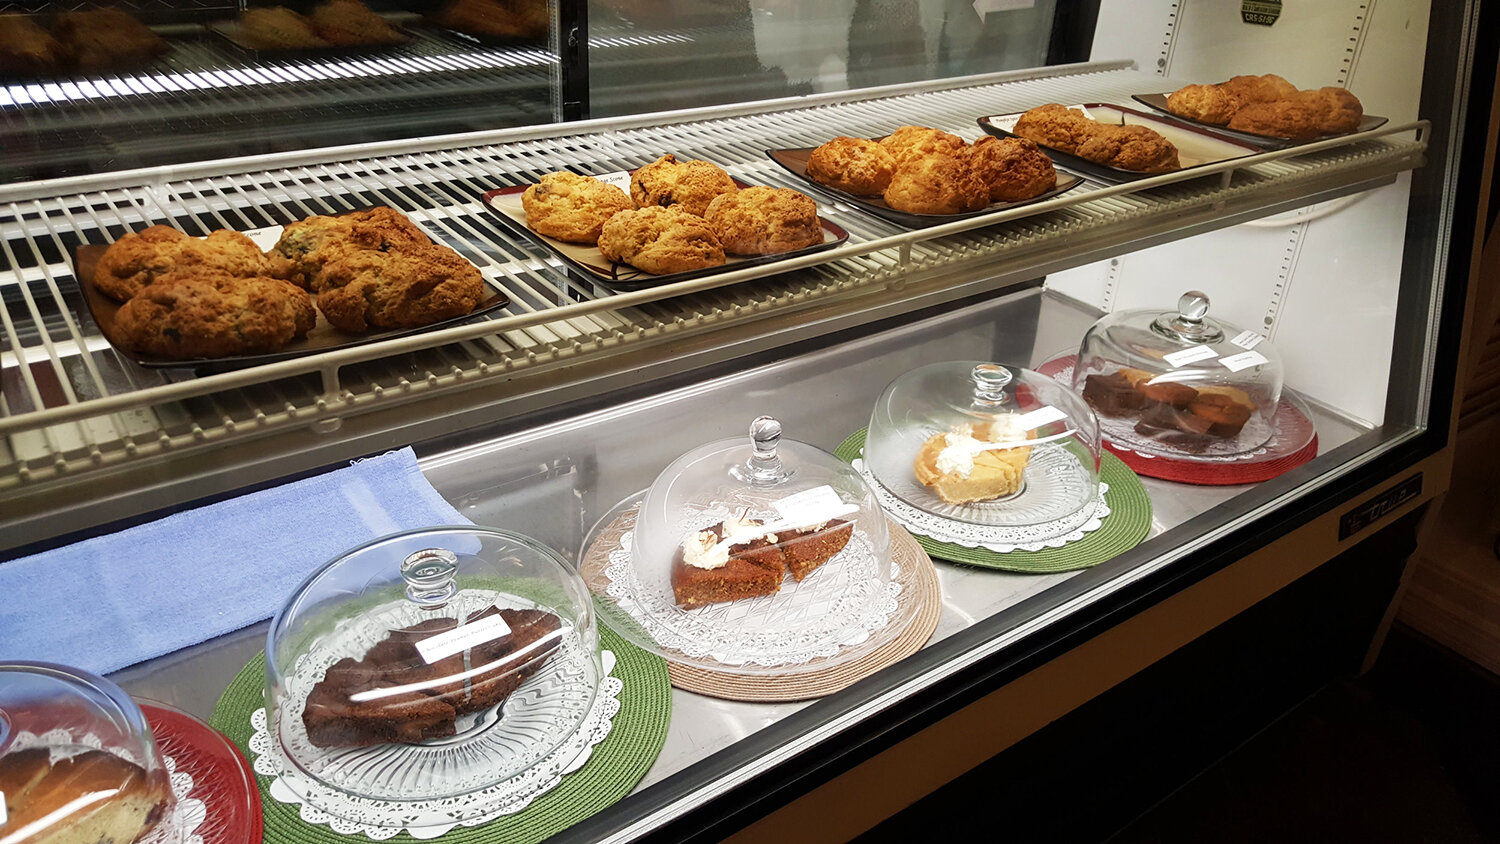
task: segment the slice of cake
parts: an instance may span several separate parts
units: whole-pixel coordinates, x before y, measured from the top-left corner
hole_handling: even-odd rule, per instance
[[[1014,432],[998,423],[986,429],[966,425],[953,432],[934,434],[923,443],[914,462],[914,473],[919,481],[930,488],[945,502],[958,505],[991,500],[1016,493],[1021,487],[1031,451],[1030,446],[1004,447],[985,447],[1011,441],[1023,441],[1029,437],[1026,431]]]
[[[170,790],[164,779],[157,785],[143,768],[104,750],[91,750],[53,761],[50,748],[37,747],[5,755],[0,761],[0,797],[5,803],[7,821],[0,833],[15,832],[29,842],[133,842],[144,836],[165,814],[170,805]],[[4,841],[23,839],[5,834]]]
[[[835,519],[824,523],[778,534],[783,563],[796,582],[800,582],[842,550],[852,536],[853,524],[848,521]]]
[[[686,608],[773,594],[779,591],[785,570],[780,549],[767,536],[758,536],[744,543],[727,546],[718,545],[723,538],[743,528],[761,526],[762,521],[742,518],[730,520],[691,534],[680,544],[674,555],[671,578],[675,600],[679,606]]]

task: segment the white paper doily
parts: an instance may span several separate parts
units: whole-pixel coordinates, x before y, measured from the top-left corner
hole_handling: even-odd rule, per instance
[[[623,535],[618,548],[610,552],[606,573],[609,596],[662,647],[695,659],[709,659],[722,665],[774,667],[801,664],[835,655],[842,649],[861,644],[890,623],[901,589],[898,564],[892,561],[889,580],[881,576],[882,559],[875,553],[868,535],[856,526],[843,549],[801,582],[787,581],[776,594],[713,604],[688,610],[678,607],[666,572],[650,584],[642,580],[633,561],[634,530]],[[726,508],[709,507],[694,516],[692,523],[680,525],[681,533],[704,529],[733,516]]]
[[[1101,481],[1094,501],[1077,514],[1071,515],[1065,520],[1020,526],[1002,526],[980,525],[954,520],[916,508],[895,496],[875,479],[861,458],[856,458],[852,464],[862,475],[875,493],[887,515],[912,532],[936,541],[972,548],[981,548],[999,553],[1018,551],[1034,552],[1049,548],[1058,548],[1081,539],[1102,526],[1102,520],[1111,513],[1105,497],[1109,485]]]
[[[207,818],[204,801],[191,796],[194,783],[192,776],[184,771],[178,771],[175,757],[163,754],[160,759],[169,775],[174,804],[168,813],[146,837],[142,838],[138,844],[203,844],[203,839],[198,830]],[[90,733],[76,740],[67,729],[55,729],[39,736],[27,731],[17,732],[8,746],[9,750],[22,750],[39,747],[54,748],[54,762],[85,751],[81,749],[71,751],[60,749],[66,746],[106,751],[138,766],[144,763],[125,748],[105,747],[97,735]]]
[[[388,840],[403,831],[420,840],[439,837],[457,826],[476,826],[525,809],[531,802],[558,785],[563,776],[584,766],[596,745],[607,737],[620,707],[619,696],[624,682],[612,675],[616,659],[610,650],[600,652],[604,675],[588,715],[572,737],[528,769],[504,782],[453,798],[395,802],[359,798],[315,782],[292,766],[267,730],[266,709],[258,709],[250,716],[254,732],[248,744],[257,773],[274,778],[268,793],[281,803],[299,804],[300,819],[311,824],[325,824],[340,834],[362,834],[373,840]],[[511,699],[524,695],[533,678],[512,694]]]

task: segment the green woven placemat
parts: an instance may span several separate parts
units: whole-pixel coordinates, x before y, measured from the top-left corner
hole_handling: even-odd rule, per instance
[[[1100,479],[1110,487],[1104,496],[1111,512],[1102,522],[1100,528],[1059,548],[1048,548],[1038,551],[1014,551],[1006,553],[942,542],[914,533],[917,540],[932,557],[977,566],[1025,573],[1056,573],[1084,568],[1099,564],[1139,544],[1149,533],[1152,521],[1152,510],[1148,495],[1140,480],[1119,458],[1106,452],[1102,456]],[[848,437],[835,451],[835,455],[849,463],[861,456],[867,429],[861,429]]]
[[[458,827],[436,840],[445,844],[525,844],[542,840],[586,818],[619,800],[635,786],[658,756],[666,736],[671,707],[670,687],[665,661],[630,644],[604,627],[600,629],[601,646],[613,652],[617,662],[613,673],[625,683],[619,697],[621,707],[605,740],[595,747],[585,767],[564,777],[558,786],[535,800],[525,810],[476,827]],[[218,702],[209,723],[229,737],[250,759],[251,713],[264,705],[265,660],[262,652],[235,677]],[[261,791],[266,844],[307,843],[348,844],[351,840],[368,838],[334,833],[328,826],[307,824],[299,818],[299,805],[278,802],[267,793],[272,778],[256,775]],[[417,840],[403,831],[389,841],[412,842]]]

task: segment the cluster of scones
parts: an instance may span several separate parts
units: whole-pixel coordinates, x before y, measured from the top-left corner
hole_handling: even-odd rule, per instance
[[[595,245],[606,259],[658,275],[702,269],[725,264],[726,255],[759,256],[793,251],[823,243],[823,231],[813,199],[787,188],[757,187],[740,188],[724,169],[700,160],[679,161],[670,153],[633,172],[629,192],[595,178],[566,172],[548,173],[523,193],[522,202],[530,229],[563,242]]]
[[[398,44],[408,40],[406,35],[371,10],[360,0],[327,0],[314,6],[309,15],[304,16],[284,6],[260,7],[245,10],[240,16],[241,38],[247,45],[260,49],[310,49],[334,47]]]
[[[842,136],[817,147],[808,158],[806,174],[817,183],[858,196],[882,198],[887,206],[906,213],[947,215],[981,210],[993,203],[1028,200],[1056,187],[1056,174],[1050,159],[1031,141],[1016,138],[1002,139],[986,136],[971,145],[958,136],[929,127],[904,126],[879,141]]]
[[[1123,368],[1109,374],[1086,375],[1083,396],[1100,415],[1115,417],[1139,416],[1135,431],[1145,436],[1166,432],[1223,438],[1236,437],[1254,412],[1256,404],[1249,394],[1239,388],[1221,385],[1201,385],[1196,387],[1133,368]]]
[[[30,16],[15,14],[0,15],[0,74],[38,76],[64,72],[99,72],[135,67],[167,53],[170,45],[132,15],[117,9],[103,8],[62,13],[53,18],[49,31]]]
[[[200,240],[163,224],[122,236],[100,257],[92,280],[99,291],[122,304],[114,317],[110,340],[134,353],[172,359],[207,358],[274,352],[303,337],[314,327],[318,310],[333,327],[351,333],[418,327],[470,313],[484,297],[484,285],[476,267],[449,248],[433,242],[419,227],[393,208],[380,207],[338,216],[313,216],[286,226],[278,243],[266,253],[240,231],[216,230]]]
[[[1161,134],[1145,126],[1106,124],[1092,119],[1082,112],[1056,103],[1049,103],[1029,110],[1022,114],[1012,130],[1014,134],[1050,148],[1100,164],[1129,171],[1154,173],[1178,170],[1181,166],[1177,148]]]
[[[1172,113],[1198,121],[1256,134],[1299,140],[1311,139],[1322,135],[1347,133],[1357,130],[1363,117],[1362,103],[1353,94],[1342,88],[1335,87],[1301,90],[1275,73],[1260,76],[1240,75],[1218,84],[1184,86],[1167,97],[1167,107]]]

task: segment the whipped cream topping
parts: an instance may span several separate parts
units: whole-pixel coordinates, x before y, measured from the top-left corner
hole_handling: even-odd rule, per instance
[[[728,518],[722,525],[723,535],[733,541],[729,543],[722,543],[713,530],[698,531],[689,535],[682,543],[683,559],[685,564],[703,569],[716,569],[727,565],[731,550],[735,547],[747,544],[761,538],[774,544],[779,540],[775,533],[756,534],[762,522],[742,516]]]
[[[944,447],[936,457],[936,468],[941,473],[967,479],[973,471],[975,455],[989,445],[1013,442],[1019,445],[1029,437],[1029,432],[1014,413],[995,417],[989,426],[989,440],[981,440],[973,436],[973,427],[965,424],[961,429],[944,435]]]

